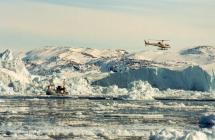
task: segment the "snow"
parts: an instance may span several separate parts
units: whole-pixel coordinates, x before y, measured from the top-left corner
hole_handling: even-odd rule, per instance
[[[84,65],[87,63],[94,60],[108,58],[116,58],[124,56],[127,52],[123,50],[115,50],[103,49],[103,50],[87,48],[80,48],[60,47],[47,47],[47,48],[36,50],[31,51],[26,53],[26,57],[23,58],[27,65],[26,65],[32,74],[36,74],[45,75],[51,74],[54,72],[58,72],[59,70],[66,69],[73,71],[86,71],[86,70],[89,65]],[[89,66],[92,67],[94,66]]]
[[[186,59],[188,59],[197,63],[202,64],[207,64],[214,63],[215,61],[215,48],[211,46],[199,46],[197,47],[181,51],[180,53],[181,55],[186,57]]]

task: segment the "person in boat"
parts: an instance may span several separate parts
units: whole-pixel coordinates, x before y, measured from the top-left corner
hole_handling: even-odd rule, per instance
[[[68,92],[66,90],[66,86],[65,88],[66,82],[64,78],[63,83],[63,85],[61,91],[62,89],[62,93],[65,95],[68,95]]]
[[[66,91],[65,87],[59,86],[57,86],[56,91],[59,95],[63,95],[67,92]]]
[[[46,88],[48,88],[46,92],[47,95],[57,95],[55,91],[55,89],[52,89],[54,88],[50,85],[48,85],[48,87]]]
[[[49,82],[49,86],[48,84],[46,94],[49,95],[56,95],[55,86],[53,79],[52,78]]]

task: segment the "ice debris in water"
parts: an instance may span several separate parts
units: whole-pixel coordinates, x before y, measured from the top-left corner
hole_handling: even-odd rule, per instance
[[[158,89],[152,88],[150,84],[148,82],[140,81],[135,81],[130,84],[128,88],[120,88],[117,86],[116,85],[107,87],[93,86],[91,86],[88,80],[84,78],[73,78],[68,80],[67,79],[67,84],[68,90],[71,95],[104,95],[109,96],[107,95],[113,96],[122,95],[126,95],[127,97],[127,99],[153,99],[153,96],[157,94],[159,91]]]
[[[128,87],[128,94],[130,99],[153,99],[153,96],[157,94],[158,92],[159,94],[159,90],[155,88],[152,88],[152,87],[148,82],[144,81],[135,81],[131,83],[130,83]]]
[[[178,130],[170,129],[164,129],[154,132],[153,131],[150,135],[149,140],[214,140],[215,138],[215,129],[211,130],[213,131],[209,133],[210,132],[199,131],[183,132]]]
[[[148,139],[153,140],[176,140],[174,139],[180,140],[177,138],[181,138],[183,137],[183,133],[172,129],[170,130],[166,129],[162,129],[164,130],[161,130],[157,132],[153,132],[150,134],[150,138]]]
[[[66,81],[67,85],[66,85],[68,88],[68,92],[72,95],[90,95],[94,94],[92,86],[90,85],[86,79],[82,78],[74,78],[67,80],[67,83]]]

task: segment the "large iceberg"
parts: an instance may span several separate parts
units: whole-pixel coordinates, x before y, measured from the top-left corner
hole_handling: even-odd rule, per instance
[[[95,81],[93,84],[98,85],[104,86],[117,85],[120,87],[126,88],[130,82],[138,80],[142,80],[147,81],[154,87],[158,88],[162,90],[171,89],[177,89],[199,91],[213,91],[215,88],[215,78],[214,74],[215,62],[215,58],[213,54],[215,51],[214,47],[205,46],[201,46],[195,48],[184,50],[178,53],[176,52],[164,52],[152,51],[148,52],[144,51],[128,55],[121,59],[109,61],[106,65],[106,69],[115,72],[104,78]]]
[[[30,73],[36,75],[44,76],[56,74],[61,74],[68,78],[80,75],[86,75],[92,78],[91,82],[93,86],[102,86],[106,87],[115,85],[120,88],[127,88],[131,82],[140,81],[138,80],[146,81],[152,85],[152,86],[161,90],[172,89],[199,91],[213,91],[215,88],[214,68],[215,64],[215,59],[214,55],[215,49],[209,46],[200,46],[194,48],[183,50],[179,52],[168,51],[145,51],[132,53],[122,50],[114,50],[104,49],[104,50],[85,48],[55,47],[48,47],[27,52],[25,57],[23,59]],[[99,76],[104,74],[106,72],[106,76]],[[93,73],[100,73],[95,76]]]
[[[169,89],[167,88],[174,89],[192,90],[201,91],[210,91],[210,90],[215,88],[214,86],[213,79],[209,74],[200,67],[198,66],[191,66],[181,70],[172,70],[167,68],[151,67],[144,67],[137,69],[124,72],[110,74],[109,76],[94,82],[92,84],[104,86],[117,85],[122,88],[127,88],[129,84],[130,83],[134,81],[139,80],[147,81],[154,87],[164,90]]]

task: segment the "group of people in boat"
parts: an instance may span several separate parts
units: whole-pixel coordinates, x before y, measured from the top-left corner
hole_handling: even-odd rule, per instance
[[[54,80],[50,80],[50,83],[47,87],[46,95],[56,95],[56,96],[60,95],[65,96],[63,95],[68,95],[68,92],[66,91],[65,84],[65,79],[62,86],[59,86],[55,87],[55,85],[53,81]]]

